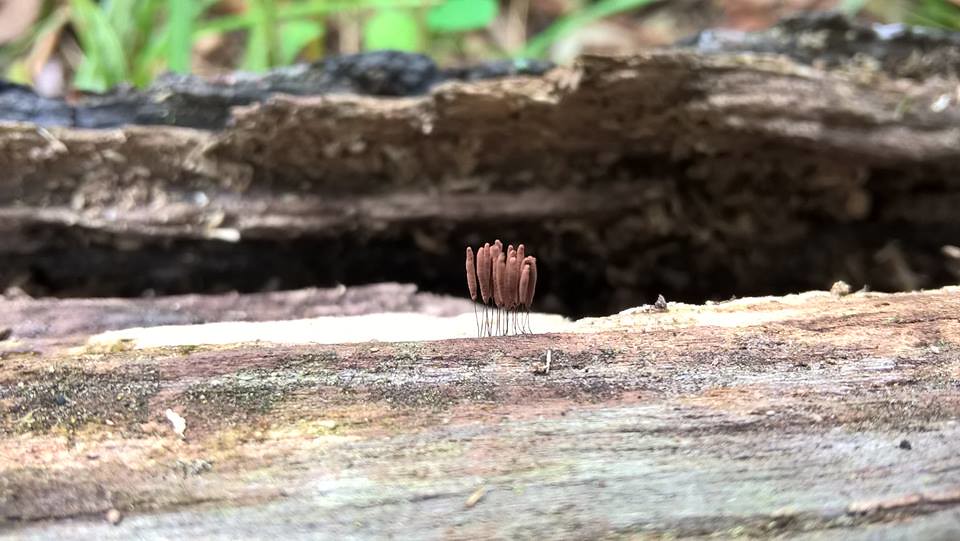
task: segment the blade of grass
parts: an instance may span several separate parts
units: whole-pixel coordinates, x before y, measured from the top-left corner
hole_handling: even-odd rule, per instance
[[[261,0],[262,3],[264,30],[267,47],[266,53],[268,61],[268,67],[272,67],[277,64],[277,58],[279,55],[280,45],[277,35],[278,29],[276,7],[274,0]]]
[[[77,68],[74,77],[74,85],[77,89],[95,92],[104,92],[111,86],[111,82],[107,80],[105,75],[99,64],[91,57],[85,56]]]
[[[300,20],[283,24],[280,36],[280,48],[278,61],[280,65],[286,65],[295,61],[302,50],[309,44],[322,38],[324,34],[324,28],[322,24],[311,20]]]
[[[329,15],[335,13],[344,13],[391,8],[418,8],[427,7],[439,4],[443,0],[373,0],[351,1],[331,1],[321,0],[317,1],[280,6],[276,8],[276,20],[283,22],[308,17]],[[249,11],[241,14],[224,16],[202,22],[197,25],[197,35],[206,35],[248,29],[253,25],[253,19]]]
[[[189,0],[168,0],[169,12],[168,16],[169,34],[167,56],[169,69],[178,73],[186,73],[190,71],[193,40],[193,22],[198,15],[194,10],[193,2]]]
[[[124,47],[119,37],[102,10],[90,0],[70,0],[71,18],[83,46],[85,57],[78,71],[75,83],[78,87],[90,90],[102,91],[127,79],[127,62]]]
[[[927,24],[946,29],[955,29],[960,28],[960,6],[944,0],[925,0],[916,5],[908,11],[908,22],[918,22],[922,24]]]
[[[919,13],[908,13],[908,24],[924,27],[934,28],[942,30],[951,30],[951,26],[947,25],[940,21]]]
[[[134,11],[133,20],[137,34],[142,37],[140,41],[144,42],[148,41],[147,36],[154,30],[159,9],[162,5],[163,0],[151,0],[147,1],[140,1],[136,3],[136,7]]]
[[[134,63],[134,68],[132,74],[132,83],[139,87],[147,86],[153,79],[155,75],[165,64],[163,60],[165,54],[169,47],[170,35],[168,27],[164,27],[161,31],[152,33],[147,42],[139,52],[136,57]]]
[[[537,58],[542,57],[553,43],[574,31],[600,19],[626,11],[651,4],[654,0],[602,0],[579,11],[561,18],[549,27],[529,40],[519,56],[530,58]]]
[[[271,66],[270,43],[271,32],[269,28],[271,21],[270,11],[273,6],[268,6],[269,0],[250,0],[247,13],[250,17],[250,22],[247,41],[242,66],[244,70],[258,72],[267,70]]]
[[[135,13],[137,0],[101,0],[100,7],[108,23],[115,33],[122,44],[128,45],[136,39]]]
[[[149,84],[159,71],[169,66],[167,59],[171,37],[171,24],[164,24],[158,27],[153,26],[161,7],[170,0],[151,0],[155,2],[141,13],[147,29],[141,31],[141,35],[148,36],[138,49],[133,62],[132,81],[137,87],[143,87]],[[199,2],[191,2],[191,28],[192,32],[191,41],[196,37],[196,21],[211,7],[219,0],[204,0]]]

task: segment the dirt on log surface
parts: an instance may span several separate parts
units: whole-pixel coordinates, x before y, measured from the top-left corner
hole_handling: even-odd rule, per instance
[[[113,347],[87,345],[84,333],[64,333],[56,344],[8,332],[0,348],[0,531],[18,538],[183,538],[230,539],[255,534],[280,538],[579,538],[772,537],[796,539],[951,539],[960,536],[960,322],[960,288],[905,294],[858,293],[842,297],[821,293],[741,300],[702,306],[643,307],[608,318],[581,320],[570,332],[513,337],[397,343],[373,342],[339,345],[242,343],[143,349],[122,341]],[[45,301],[30,311],[35,322],[71,319],[77,301]],[[114,327],[110,305],[96,312],[82,311],[91,332]],[[270,310],[291,302],[281,297],[241,296],[236,305]],[[0,301],[0,310],[26,313],[36,301]],[[152,300],[128,300],[145,306],[140,324],[151,325]],[[210,298],[210,310],[225,306],[223,298]],[[193,309],[205,305],[203,297],[192,297]],[[131,311],[123,325],[138,325]]]
[[[858,26],[834,17],[792,20],[762,34],[706,33],[688,43],[627,58],[587,57],[573,67],[487,70],[480,76],[442,72],[420,58],[368,64],[364,56],[267,76],[260,87],[246,79],[208,83],[178,80],[143,95],[119,94],[72,106],[66,127],[0,122],[0,286],[15,286],[35,295],[102,296],[286,289],[320,284],[406,281],[432,291],[462,293],[458,260],[464,244],[501,237],[534,246],[545,268],[539,286],[543,309],[575,315],[610,313],[666,294],[668,298],[692,300],[827,288],[836,278],[882,290],[908,290],[954,283],[960,276],[960,223],[954,210],[960,193],[960,98],[957,94],[957,37],[902,28]],[[121,98],[136,103],[128,121],[179,125],[78,129],[75,115]],[[184,127],[200,96],[211,114],[229,117],[200,129]],[[186,104],[193,108],[150,116],[136,112]]]

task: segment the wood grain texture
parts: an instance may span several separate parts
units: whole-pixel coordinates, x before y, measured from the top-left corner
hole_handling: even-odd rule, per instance
[[[304,538],[348,536],[465,539],[486,538],[776,536],[807,539],[950,538],[960,533],[960,460],[955,443],[960,436],[960,289],[891,295],[860,293],[840,298],[824,293],[696,306],[671,304],[665,312],[648,307],[606,318],[581,321],[572,333],[416,343],[274,346],[259,344],[150,350],[47,349],[36,354],[6,350],[0,362],[0,527],[18,537],[74,536],[120,538],[273,536]],[[169,408],[187,420],[186,439],[177,438],[163,414]],[[113,526],[103,516],[110,509],[120,510],[122,521]],[[542,369],[548,349],[552,364]]]
[[[412,281],[438,292],[461,291],[462,279],[453,266],[437,270],[436,256],[490,238],[524,239],[555,267],[539,277],[546,309],[568,313],[610,313],[663,294],[688,300],[828,287],[837,278],[883,290],[906,290],[954,283],[960,274],[957,261],[939,252],[960,233],[953,209],[960,169],[960,109],[954,101],[956,82],[952,77],[899,78],[877,70],[811,66],[783,56],[665,49],[623,58],[590,57],[542,76],[440,84],[422,96],[389,98],[351,95],[279,96],[233,110],[230,125],[221,131],[135,126],[107,130],[47,129],[21,124],[0,124],[0,232],[0,285],[20,285],[35,295],[137,295],[150,287],[160,294],[231,289],[254,291],[269,282],[288,289],[317,284]],[[572,294],[591,283],[592,296]]]

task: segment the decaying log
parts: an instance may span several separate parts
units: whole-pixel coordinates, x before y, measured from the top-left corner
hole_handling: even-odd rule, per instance
[[[960,435],[960,288],[907,294],[858,293],[842,297],[824,293],[741,300],[704,306],[644,307],[607,318],[580,321],[567,333],[410,343],[190,346],[141,350],[128,343],[109,348],[84,346],[83,337],[29,354],[30,337],[0,355],[0,528],[19,538],[235,537],[249,535],[303,538],[578,538],[671,537],[950,538],[959,535],[960,461],[956,444]],[[89,318],[110,319],[109,306]],[[58,312],[46,309],[36,317],[53,319]],[[62,301],[66,317],[77,305]]]
[[[489,238],[522,239],[539,248],[543,263],[543,309],[575,314],[608,313],[655,298],[698,299],[827,288],[836,278],[882,290],[906,290],[954,283],[960,276],[954,245],[960,231],[954,210],[960,169],[960,109],[951,34],[904,38],[829,18],[813,27],[792,23],[739,42],[701,39],[690,46],[651,51],[628,58],[585,57],[577,65],[534,76],[426,85],[429,91],[396,97],[343,94],[297,96],[267,93],[232,111],[224,130],[131,126],[100,131],[0,123],[0,286],[17,286],[35,295],[128,295],[299,287],[318,284],[407,281],[432,291],[462,292],[457,263],[438,267],[437,258]],[[930,69],[901,72],[884,66],[905,66],[908,57]],[[231,86],[212,82],[207,93],[228,92]],[[857,61],[872,50],[880,64]],[[816,50],[833,55],[818,63]]]

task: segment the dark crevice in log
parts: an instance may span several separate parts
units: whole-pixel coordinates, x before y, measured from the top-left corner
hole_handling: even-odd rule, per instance
[[[43,250],[25,255],[0,256],[0,280],[35,296],[127,296],[184,294],[195,292],[255,292],[341,284],[351,286],[388,281],[416,283],[424,291],[463,296],[464,283],[449,252],[463,239],[477,246],[482,238],[522,239],[550,263],[539,275],[537,308],[577,317],[615,312],[626,307],[653,302],[659,293],[674,301],[694,302],[825,288],[838,279],[880,291],[927,288],[960,280],[960,264],[947,261],[940,248],[960,239],[960,227],[953,225],[908,226],[901,221],[880,225],[851,224],[839,231],[831,223],[805,230],[803,235],[788,243],[775,239],[730,239],[717,243],[698,243],[687,237],[666,237],[653,241],[641,241],[642,229],[631,230],[628,223],[568,222],[568,233],[554,233],[520,223],[504,229],[488,224],[435,227],[428,222],[409,225],[414,234],[320,236],[282,241],[248,240],[233,243],[211,240],[142,241],[119,251],[116,245],[130,242],[98,232],[87,238],[74,229],[54,228],[32,231],[33,236],[59,239]],[[620,235],[638,237],[634,242],[614,246],[589,240],[596,236],[590,231],[617,228]]]

